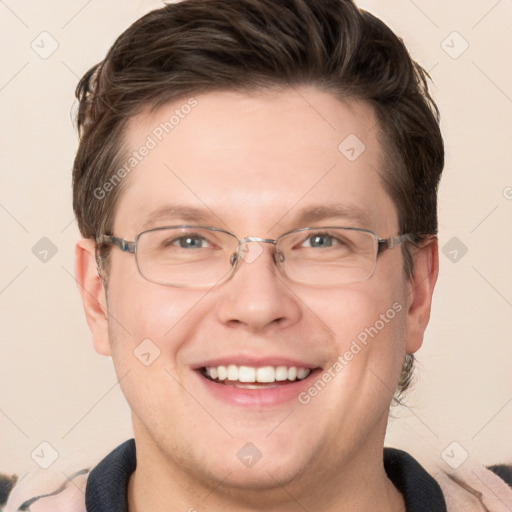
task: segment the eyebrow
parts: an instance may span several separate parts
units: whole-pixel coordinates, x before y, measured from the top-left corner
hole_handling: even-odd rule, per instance
[[[330,205],[328,206],[315,206],[301,210],[294,222],[299,225],[307,225],[316,222],[337,219],[341,219],[355,221],[361,224],[361,226],[369,226],[371,221],[368,213],[361,208],[355,205]]]
[[[172,219],[173,223],[181,224],[194,223],[202,224],[212,217],[212,212],[206,209],[202,209],[184,205],[168,205],[151,212],[146,218],[142,226],[142,230],[147,229],[152,227],[160,221]]]
[[[294,226],[305,227],[315,222],[331,220],[342,220],[354,221],[365,227],[370,226],[370,216],[366,211],[355,205],[340,205],[318,206],[319,205],[300,210],[297,216],[293,221]],[[142,226],[142,230],[148,229],[155,226],[161,221],[166,221],[170,220],[173,224],[185,224],[192,223],[206,225],[212,220],[212,216],[218,218],[211,210],[203,208],[198,208],[186,205],[167,205],[150,213],[145,220]],[[290,215],[286,215],[282,219]]]

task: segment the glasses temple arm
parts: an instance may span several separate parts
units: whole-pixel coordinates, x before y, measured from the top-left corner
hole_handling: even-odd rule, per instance
[[[387,239],[378,239],[378,253],[380,253],[387,249],[391,249],[400,245],[405,242],[415,243],[415,236],[412,234],[404,234],[395,237],[391,237]]]
[[[103,234],[99,236],[97,241],[99,245],[100,244],[104,243],[116,246],[117,247],[126,252],[134,253],[136,248],[136,243],[128,241],[125,239]]]

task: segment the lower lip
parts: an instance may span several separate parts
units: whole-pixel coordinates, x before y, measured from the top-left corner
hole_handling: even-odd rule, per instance
[[[320,370],[314,370],[305,379],[284,384],[279,384],[275,387],[271,387],[258,389],[249,389],[239,388],[233,385],[219,384],[202,376],[200,372],[196,371],[198,377],[209,393],[221,400],[232,405],[248,407],[268,407],[277,406],[288,403],[297,398],[299,394],[310,386],[311,379]]]

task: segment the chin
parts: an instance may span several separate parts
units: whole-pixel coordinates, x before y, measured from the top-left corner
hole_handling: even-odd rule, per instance
[[[243,443],[237,453],[236,457],[230,457],[223,461],[222,465],[211,463],[209,474],[216,479],[222,480],[224,484],[234,488],[261,490],[274,488],[278,486],[285,486],[301,476],[308,464],[302,450],[294,450],[281,444],[282,449],[270,445],[267,441],[266,446],[261,446],[261,452],[251,443]]]
[[[286,487],[300,476],[304,469],[296,464],[290,465],[284,465],[276,461],[260,467],[246,468],[240,468],[240,463],[236,464],[228,465],[220,472],[217,467],[215,472],[219,474],[216,479],[222,481],[222,486],[229,488],[248,491],[252,490],[257,491],[271,490],[281,486]]]

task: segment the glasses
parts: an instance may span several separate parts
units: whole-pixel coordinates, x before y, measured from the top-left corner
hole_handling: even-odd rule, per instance
[[[211,287],[231,278],[243,260],[251,264],[263,251],[262,245],[250,252],[246,244],[250,242],[274,245],[273,259],[282,274],[294,282],[319,286],[335,286],[364,281],[372,277],[376,268],[378,256],[385,250],[394,248],[405,242],[413,242],[413,236],[408,234],[382,239],[370,230],[347,227],[308,227],[287,232],[276,239],[249,237],[239,239],[232,233],[212,227],[180,225],[154,228],[142,232],[132,241],[104,234],[99,236],[98,243],[114,245],[127,252],[134,253],[139,272],[146,280],[158,284],[175,287]]]

